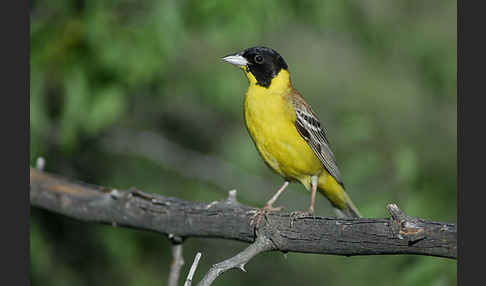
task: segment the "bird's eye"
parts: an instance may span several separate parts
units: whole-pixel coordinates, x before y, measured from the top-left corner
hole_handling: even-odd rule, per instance
[[[259,55],[256,55],[254,59],[255,63],[260,64],[264,61],[264,60],[263,56]]]

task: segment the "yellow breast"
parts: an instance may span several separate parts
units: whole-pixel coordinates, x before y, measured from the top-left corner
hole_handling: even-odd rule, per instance
[[[291,89],[288,71],[283,70],[273,79],[270,88],[265,88],[255,84],[256,82],[252,82],[251,74],[247,75],[250,81],[250,85],[245,97],[244,106],[244,112],[246,125],[250,135],[264,161],[276,172],[288,179],[298,180],[308,188],[310,183],[310,176],[319,175],[323,170],[322,164],[313,152],[307,143],[298,132],[294,124],[295,120],[295,112],[291,100],[286,96]]]

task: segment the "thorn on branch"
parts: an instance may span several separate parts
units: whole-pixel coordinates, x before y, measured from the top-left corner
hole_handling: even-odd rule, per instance
[[[409,245],[411,245],[421,240],[426,238],[424,228],[424,224],[419,221],[421,220],[409,216],[401,210],[399,208],[396,204],[387,204],[387,209],[392,218],[391,226],[394,234],[400,239],[407,238]]]

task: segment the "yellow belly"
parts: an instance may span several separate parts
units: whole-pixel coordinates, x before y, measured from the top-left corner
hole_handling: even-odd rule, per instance
[[[294,124],[295,118],[295,113],[290,102],[280,93],[270,93],[262,87],[254,86],[249,89],[245,97],[244,110],[246,125],[250,135],[260,154],[269,167],[279,174],[287,179],[300,181],[308,190],[310,186],[310,176],[319,175],[325,170],[321,163],[307,143],[298,132]]]

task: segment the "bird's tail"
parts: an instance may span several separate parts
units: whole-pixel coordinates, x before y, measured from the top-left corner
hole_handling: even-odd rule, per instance
[[[318,188],[321,193],[329,200],[334,207],[336,212],[339,217],[352,218],[360,218],[361,216],[358,210],[350,198],[344,190],[344,189],[331,175],[327,174],[323,174],[319,177],[318,184]]]

